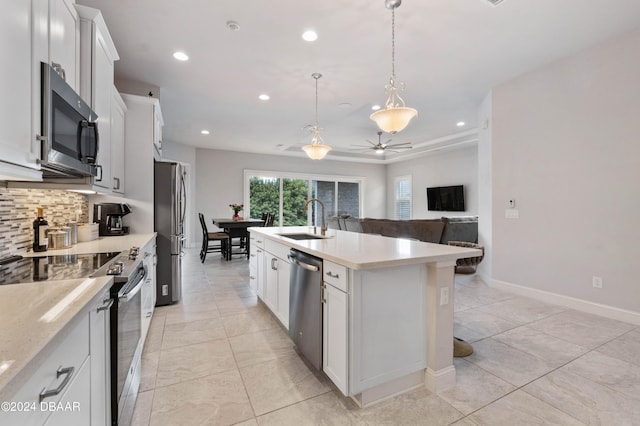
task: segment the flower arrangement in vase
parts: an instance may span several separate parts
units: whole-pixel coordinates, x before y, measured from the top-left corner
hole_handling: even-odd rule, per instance
[[[240,220],[240,217],[238,213],[242,211],[244,209],[244,205],[243,204],[239,204],[233,203],[228,205],[234,211],[233,220],[235,221]]]

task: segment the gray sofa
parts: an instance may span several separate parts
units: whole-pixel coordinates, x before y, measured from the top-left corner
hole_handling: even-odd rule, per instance
[[[435,219],[395,220],[385,219],[342,217],[333,217],[328,219],[328,228],[339,229],[354,232],[361,232],[401,238],[410,238],[433,243],[447,244],[451,241],[460,241],[472,243],[478,243],[478,216],[461,216],[459,217],[443,217]]]

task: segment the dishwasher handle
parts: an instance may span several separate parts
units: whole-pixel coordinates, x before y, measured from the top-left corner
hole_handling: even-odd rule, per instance
[[[291,262],[304,269],[310,271],[315,272],[319,271],[319,267],[315,265],[311,265],[303,262],[300,262],[296,257],[289,254],[288,257]]]

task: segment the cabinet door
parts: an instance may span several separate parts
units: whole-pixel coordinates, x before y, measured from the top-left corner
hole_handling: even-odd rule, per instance
[[[256,273],[257,280],[256,285],[257,285],[256,292],[259,297],[264,301],[265,286],[266,280],[266,274],[264,261],[265,257],[265,252],[261,249],[256,249],[256,264],[257,268]]]
[[[64,71],[66,81],[77,93],[79,90],[79,16],[71,0],[50,0],[49,35],[49,61],[52,66],[59,65]]]
[[[100,166],[97,177],[94,182],[96,186],[104,187],[111,190],[113,185],[111,173],[111,113],[112,109],[111,105],[113,97],[113,80],[114,76],[113,63],[109,50],[103,37],[96,31],[94,43],[93,81],[92,92],[93,108],[98,117],[99,147],[96,163]]]
[[[104,292],[99,303],[94,306],[89,315],[90,327],[90,336],[91,388],[91,425],[101,425],[106,426],[111,424],[110,417],[110,333],[109,310],[110,302],[108,290]]]
[[[2,13],[0,13],[0,51],[6,61],[0,69],[0,91],[3,95],[0,100],[0,161],[3,161],[33,168],[37,168],[35,157],[31,155],[31,75],[28,71],[31,67],[30,1],[22,0],[8,0],[2,2]]]
[[[52,412],[44,426],[94,425],[91,421],[91,391],[90,384],[91,380],[90,367],[90,361],[87,359],[71,382],[66,392],[58,402],[51,402],[53,409],[48,409]]]
[[[345,396],[348,395],[347,376],[347,350],[348,348],[347,335],[348,326],[347,295],[348,294],[324,282],[323,325],[323,370],[336,386]]]
[[[281,259],[278,259],[278,288],[277,317],[288,331],[289,326],[289,287],[290,263]]]
[[[112,189],[114,193],[125,194],[125,110],[125,106],[120,95],[117,91],[115,87],[112,87],[111,118],[111,161]]]
[[[263,300],[273,313],[277,313],[278,307],[278,269],[279,259],[268,252],[266,256],[267,262],[265,266],[266,272],[265,274],[266,280],[265,292]]]

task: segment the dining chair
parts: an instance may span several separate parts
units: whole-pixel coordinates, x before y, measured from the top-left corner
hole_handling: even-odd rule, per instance
[[[264,227],[272,227],[274,222],[275,216],[273,213],[263,213],[262,221],[263,219],[264,221]]]
[[[203,239],[200,255],[201,262],[204,263],[207,253],[216,252],[220,252],[222,257],[227,260],[231,260],[231,242],[229,234],[225,232],[208,232],[203,213],[198,213],[200,222],[202,227]]]

